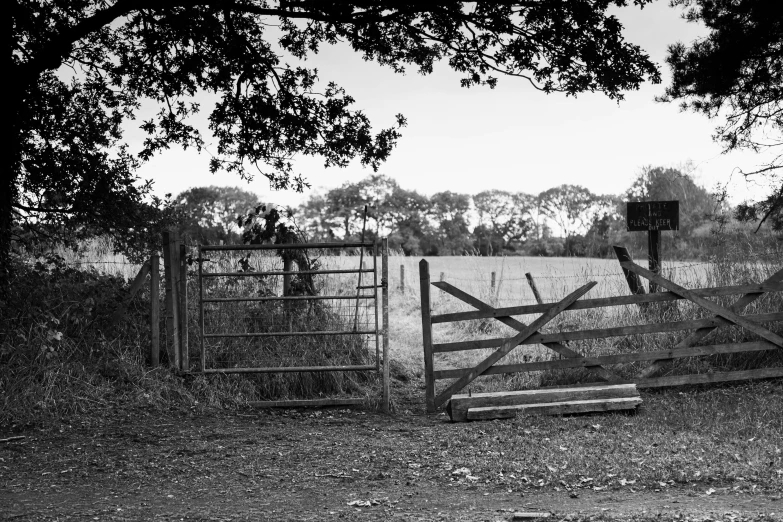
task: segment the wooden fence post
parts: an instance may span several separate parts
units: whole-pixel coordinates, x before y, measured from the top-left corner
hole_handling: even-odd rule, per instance
[[[159,366],[160,343],[160,313],[159,290],[160,279],[159,272],[159,255],[156,253],[151,256],[150,283],[150,324],[151,334],[150,357],[150,366],[155,367]]]
[[[661,230],[648,230],[648,262],[649,270],[656,274],[660,274],[660,256],[661,234]],[[653,281],[649,281],[649,293],[657,293],[657,285]]]
[[[534,295],[535,299],[538,304],[543,304],[543,301],[534,281],[532,274],[528,272],[525,275],[531,289]]]
[[[400,264],[400,284],[399,289],[402,294],[406,293],[405,292],[405,276],[404,265]]]
[[[390,392],[389,388],[390,370],[389,339],[389,282],[388,259],[388,238],[382,238],[382,267],[381,274],[382,298],[383,344],[382,348],[383,352],[383,370],[382,379],[383,383],[382,402],[382,411],[389,414],[390,408]]]
[[[179,316],[179,265],[178,261],[179,253],[177,246],[175,231],[171,230],[163,233],[164,274],[165,278],[165,299],[166,309],[167,351],[170,365],[180,370]]]
[[[640,276],[624,268],[622,269],[630,290],[632,294],[646,294],[645,289],[641,280]],[[632,262],[633,260],[628,252],[624,247],[614,246],[614,249],[619,262],[630,261]],[[643,308],[642,303],[639,308]]]
[[[185,372],[189,372],[189,343],[188,320],[188,304],[187,281],[187,267],[188,269],[186,248],[183,239],[179,238],[178,242],[179,258],[179,277],[180,289],[179,293],[180,301],[179,305],[180,317],[179,325],[180,337],[181,369]]]
[[[440,272],[439,277],[439,281],[441,282],[445,281],[445,274],[444,272]]]
[[[496,284],[496,272],[492,271],[491,274],[491,292],[494,293]]]
[[[434,356],[433,358],[432,335],[431,310],[430,303],[430,284],[429,263],[423,258],[419,264],[422,326],[423,343],[425,374],[425,395],[426,411],[433,414],[436,410],[435,406]]]

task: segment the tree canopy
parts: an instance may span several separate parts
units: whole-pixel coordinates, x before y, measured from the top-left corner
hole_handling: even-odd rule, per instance
[[[49,234],[66,232],[60,225],[99,224],[106,231],[120,237],[132,226],[143,229],[154,218],[156,204],[148,198],[150,187],[134,174],[141,163],[173,146],[203,150],[205,141],[191,117],[202,108],[193,98],[202,92],[214,93],[219,99],[209,114],[209,131],[215,136],[208,167],[214,172],[233,172],[246,179],[261,174],[277,188],[301,188],[305,183],[292,162],[296,155],[321,156],[326,166],[343,166],[355,158],[374,169],[390,155],[406,119],[398,114],[395,126],[375,131],[349,94],[297,60],[317,52],[322,45],[343,42],[365,58],[402,74],[409,66],[426,75],[442,60],[462,75],[461,86],[495,86],[500,75],[520,76],[538,90],[572,95],[597,90],[616,100],[645,80],[660,81],[656,67],[640,48],[624,40],[620,22],[606,10],[613,5],[627,5],[626,0],[403,3],[299,0],[275,2],[260,0],[62,0],[55,2],[11,2],[11,81],[7,85],[11,118],[10,169],[5,169],[0,187],[0,252],[4,265],[12,241],[22,239],[23,232],[49,222]],[[142,103],[155,105],[159,112],[139,124],[147,136],[140,151],[129,150],[123,131],[139,113]],[[128,207],[148,209],[129,219]],[[649,0],[633,0],[642,7]]]
[[[241,237],[240,218],[259,205],[258,195],[238,187],[226,187],[210,186],[193,188],[179,194],[173,199],[172,204],[175,210],[181,233],[200,242],[211,244],[216,244],[220,241],[229,242],[237,242]]]
[[[709,30],[708,36],[689,45],[679,42],[670,46],[667,60],[672,72],[672,81],[662,101],[679,101],[683,110],[690,110],[724,121],[716,127],[714,139],[723,145],[725,152],[737,149],[772,152],[773,156],[769,164],[757,169],[742,172],[748,177],[765,177],[769,183],[770,194],[759,202],[739,205],[737,215],[742,219],[759,221],[759,227],[768,219],[774,229],[783,231],[783,155],[779,150],[783,145],[783,20],[779,3],[760,0],[673,0],[672,4],[686,7],[684,17],[689,21],[703,23]]]

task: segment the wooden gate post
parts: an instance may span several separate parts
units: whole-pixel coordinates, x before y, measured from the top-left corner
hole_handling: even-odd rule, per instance
[[[660,275],[661,264],[660,260],[661,230],[648,230],[648,264],[650,271]],[[657,285],[654,281],[649,281],[649,293],[656,293],[658,289]]]
[[[402,294],[406,293],[405,292],[405,276],[404,265],[400,264],[400,284],[399,289]]]
[[[180,299],[179,306],[179,318],[181,366],[182,371],[189,372],[189,347],[188,318],[187,270],[188,269],[186,248],[183,239],[179,238],[178,242],[179,258],[179,295]]]
[[[422,330],[423,337],[425,393],[426,412],[431,413],[436,412],[435,401],[435,382],[433,373],[434,369],[434,362],[432,340],[431,303],[430,302],[430,281],[429,264],[424,258],[419,262],[421,306]]]
[[[156,253],[151,256],[150,283],[150,324],[151,334],[150,357],[150,366],[155,367],[159,366],[160,343],[160,313],[159,290],[159,281],[160,277],[159,270],[159,255]]]
[[[180,369],[179,315],[179,250],[177,246],[176,231],[168,230],[163,232],[164,273],[165,277],[165,291],[167,344],[167,352],[170,365],[176,369]]]
[[[622,268],[623,272],[630,290],[632,294],[644,294],[646,293],[640,277],[638,274],[631,272],[625,268]],[[619,262],[622,263],[626,261],[633,261],[628,251],[623,247],[617,246],[613,246],[614,250]],[[641,303],[639,307],[642,307]]]

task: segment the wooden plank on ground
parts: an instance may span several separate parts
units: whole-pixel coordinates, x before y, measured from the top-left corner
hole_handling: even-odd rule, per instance
[[[775,333],[753,322],[718,304],[701,297],[690,290],[680,286],[630,261],[625,261],[620,264],[625,268],[646,278],[655,283],[659,286],[663,287],[684,297],[696,304],[736,325],[741,326],[780,347],[783,348],[783,338]]]
[[[749,291],[728,308],[733,312],[738,313],[742,311],[751,303],[763,295],[768,291],[769,285],[779,285],[783,278],[783,268],[768,278],[757,290]],[[704,327],[693,332],[688,336],[677,344],[674,348],[681,348],[695,345],[703,339],[713,331],[716,327]],[[639,373],[636,378],[648,378],[672,363],[672,359],[667,358],[665,359],[657,360]]]
[[[464,394],[453,395],[448,405],[447,410],[452,421],[464,421],[467,417],[467,410],[473,408],[526,405],[542,403],[565,402],[579,400],[601,400],[617,398],[639,397],[636,385],[632,384],[589,386],[584,387],[544,389],[503,392],[475,393],[470,395]]]
[[[733,322],[721,317],[713,317],[701,319],[614,327],[553,333],[542,333],[538,332],[519,343],[523,345],[557,343],[571,341],[594,339],[600,339],[630,335],[661,333],[708,328],[714,329],[720,326],[732,325]],[[497,347],[505,342],[506,338],[493,338],[480,340],[464,341],[449,343],[437,343],[433,345],[433,353],[439,353]],[[776,321],[783,321],[783,312],[772,312],[774,313],[755,314],[743,316],[744,320],[758,323]]]
[[[783,377],[783,367],[774,367],[742,371],[709,373],[660,377],[656,378],[633,379],[639,388],[644,388],[665,387],[682,385],[705,384],[720,382],[725,382],[772,378],[778,378]]]
[[[497,407],[492,406],[486,407],[471,408],[467,410],[466,420],[488,420],[512,417],[509,412],[531,414],[559,415],[595,412],[630,410],[637,408],[642,402],[641,397],[630,397],[626,398],[602,399],[532,404],[526,404]]]
[[[546,310],[549,305],[545,304],[496,308],[489,308],[481,310],[432,315],[432,324],[468,320],[485,319],[508,316],[514,316],[541,313]],[[686,299],[678,294],[670,292],[660,292],[652,294],[642,294],[623,296],[615,296],[580,300],[570,307],[568,311],[615,306],[641,304],[660,302],[669,302]],[[752,284],[710,288],[693,289],[692,291],[703,297],[713,297],[751,293],[761,295],[767,292],[778,292],[783,291],[783,285],[771,278],[761,284]]]
[[[633,362],[659,360],[663,358],[671,359],[689,357],[771,350],[778,349],[775,345],[766,341],[758,341],[745,343],[731,343],[674,349],[661,351],[632,353],[579,358],[565,359],[503,365],[496,365],[486,371],[484,375],[537,371],[556,370],[600,365],[619,364]],[[436,379],[458,378],[471,368],[450,368],[436,371],[432,375]]]
[[[435,398],[435,406],[437,407],[443,404],[455,393],[463,388],[483,373],[496,362],[513,350],[521,341],[531,336],[574,302],[595,286],[597,282],[591,282],[576,290],[560,301],[552,305],[548,311],[543,314],[518,334],[510,338],[497,350],[482,361],[470,372],[459,378]]]
[[[302,400],[287,400],[265,401],[258,401],[250,402],[249,405],[256,408],[297,408],[320,407],[343,406],[362,405],[365,399],[357,398],[326,398],[324,399]]]
[[[445,282],[441,282],[432,284],[445,292],[480,310],[493,310],[494,308],[490,305]],[[565,357],[581,357],[581,354],[561,344],[554,342],[549,343],[545,342],[543,345],[548,348]],[[609,381],[614,381],[619,380],[619,377],[601,367],[587,367],[587,369],[595,374],[600,380]],[[519,331],[527,327],[527,324],[510,317],[496,317],[498,321]],[[433,345],[433,352],[435,352],[435,347],[440,345]],[[577,301],[570,306],[576,305],[579,301]],[[501,345],[499,344],[491,346],[494,347]],[[552,305],[545,305],[548,307]]]

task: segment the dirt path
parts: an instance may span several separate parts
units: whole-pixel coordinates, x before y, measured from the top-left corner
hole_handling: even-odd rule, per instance
[[[558,521],[572,514],[599,515],[598,519],[655,519],[658,513],[679,514],[700,520],[783,520],[783,501],[778,490],[737,490],[730,484],[712,484],[710,495],[700,486],[674,486],[656,491],[645,485],[538,483],[501,472],[491,478],[471,476],[453,465],[463,450],[447,446],[454,433],[442,417],[418,416],[388,417],[371,413],[344,410],[305,413],[225,415],[182,415],[144,414],[77,419],[57,429],[20,432],[26,438],[0,444],[0,519],[14,520],[510,520],[516,511],[551,511]]]

